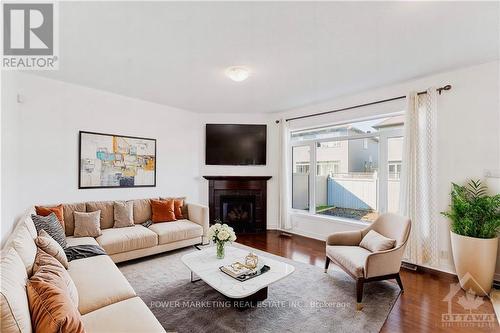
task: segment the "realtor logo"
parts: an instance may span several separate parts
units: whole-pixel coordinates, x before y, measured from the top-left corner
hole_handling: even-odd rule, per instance
[[[56,38],[57,29],[55,11],[56,3],[3,3],[3,50],[2,69],[34,69],[38,70],[43,69],[57,69]]]

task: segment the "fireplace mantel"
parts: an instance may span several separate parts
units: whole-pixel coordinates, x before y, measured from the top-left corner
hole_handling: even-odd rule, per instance
[[[223,219],[223,213],[221,207],[225,198],[229,196],[235,197],[236,196],[246,197],[250,196],[254,197],[255,208],[254,220],[251,224],[242,226],[243,225],[233,226],[242,232],[262,232],[266,230],[267,208],[267,181],[273,177],[269,176],[202,176],[209,181],[209,186],[208,190],[210,223],[212,224],[215,219]]]
[[[233,180],[240,181],[259,180],[264,180],[266,181],[272,178],[272,176],[204,176],[202,177],[208,180]]]

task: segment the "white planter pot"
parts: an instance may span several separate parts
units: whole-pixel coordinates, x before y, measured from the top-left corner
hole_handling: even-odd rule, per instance
[[[459,235],[450,231],[453,257],[456,271],[462,288],[467,292],[471,291],[477,295],[483,296],[489,293],[492,286],[495,270],[497,256],[498,238],[484,239]]]

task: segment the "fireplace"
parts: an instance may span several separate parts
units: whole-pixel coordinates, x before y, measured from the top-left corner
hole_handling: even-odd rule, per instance
[[[258,176],[254,177],[216,176],[204,176],[209,182],[209,204],[210,224],[213,224],[216,218],[234,228],[236,233],[251,233],[266,231],[267,204],[267,180],[271,178]]]
[[[241,232],[252,231],[253,227],[255,224],[255,195],[225,195],[220,197],[220,203],[221,221],[233,227],[236,232]]]

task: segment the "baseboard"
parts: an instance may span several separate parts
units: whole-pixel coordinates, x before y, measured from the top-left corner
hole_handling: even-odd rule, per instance
[[[306,237],[325,242],[325,240],[324,236],[319,234],[311,233],[311,232],[294,229],[290,229],[292,230],[279,230],[290,234]]]

